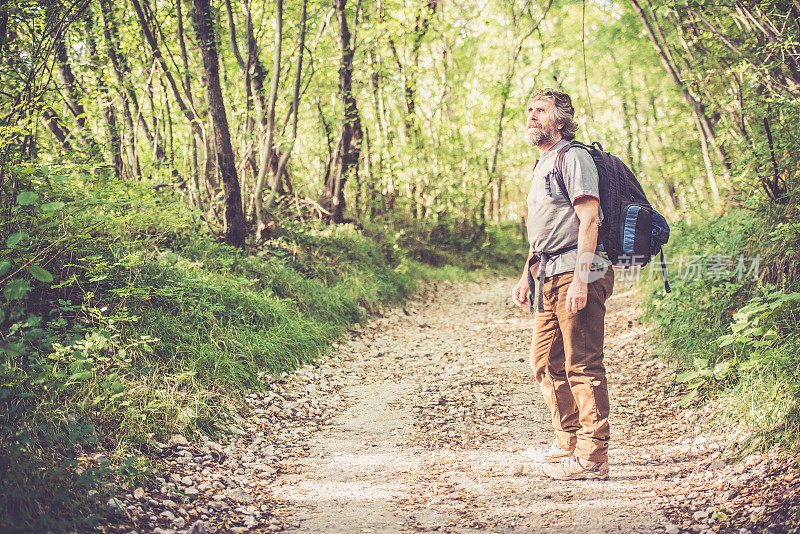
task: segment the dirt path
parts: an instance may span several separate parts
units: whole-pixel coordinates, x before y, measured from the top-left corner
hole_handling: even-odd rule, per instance
[[[108,503],[140,532],[327,532],[627,532],[680,531],[711,532],[722,511],[740,510],[744,521],[759,525],[760,510],[743,501],[737,505],[736,479],[755,484],[773,465],[752,456],[739,467],[726,465],[719,450],[724,444],[701,431],[702,413],[678,410],[676,398],[668,393],[674,371],[648,353],[646,328],[640,324],[635,295],[620,282],[608,303],[606,353],[612,412],[611,472],[608,481],[551,481],[521,455],[529,445],[552,441],[550,419],[527,362],[533,317],[510,304],[511,279],[442,285],[404,308],[388,311],[384,317],[373,319],[318,366],[306,366],[272,384],[271,390],[248,396],[239,431],[223,444],[202,437],[192,446],[180,435],[158,448],[171,473],[154,488],[136,490]]]
[[[275,495],[295,532],[394,532],[443,530],[470,531],[613,532],[650,532],[663,523],[652,507],[652,468],[643,464],[657,452],[638,448],[627,438],[637,425],[623,410],[633,399],[615,397],[613,426],[612,475],[608,481],[554,482],[542,476],[538,467],[527,462],[520,453],[529,445],[551,441],[550,419],[526,361],[533,318],[512,306],[508,297],[513,280],[448,287],[435,301],[419,303],[373,323],[358,337],[338,350],[347,361],[351,379],[340,391],[345,407],[326,429],[311,436],[309,455],[298,464],[296,474],[279,477],[272,487]],[[629,380],[628,355],[635,354],[641,327],[634,328],[630,294],[619,293],[609,301],[608,335],[610,383]],[[638,392],[646,393],[646,384],[639,384]]]

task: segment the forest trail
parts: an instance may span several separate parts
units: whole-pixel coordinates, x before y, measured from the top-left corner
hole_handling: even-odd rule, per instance
[[[308,455],[298,461],[293,474],[278,477],[271,489],[291,532],[414,532],[418,531],[497,532],[651,532],[664,523],[654,507],[653,478],[660,470],[648,461],[665,453],[645,438],[653,432],[638,419],[651,409],[640,401],[662,395],[646,369],[662,369],[646,353],[643,327],[637,323],[636,296],[623,289],[609,300],[607,354],[614,413],[611,476],[608,481],[549,481],[521,453],[528,445],[552,441],[550,418],[527,362],[533,316],[511,305],[509,296],[514,280],[498,280],[477,284],[448,285],[435,299],[416,303],[373,322],[339,350],[348,380],[340,391],[343,409],[326,428],[310,436]]]
[[[677,409],[676,398],[667,392],[674,371],[648,353],[647,328],[638,321],[642,309],[629,285],[618,280],[615,293],[608,301],[606,359],[612,406],[611,472],[607,481],[551,481],[521,454],[526,447],[553,439],[549,416],[527,362],[533,316],[510,303],[511,278],[480,281],[438,284],[403,308],[391,309],[362,326],[317,366],[308,365],[274,382],[269,390],[248,395],[236,432],[221,444],[200,436],[194,445],[179,436],[158,447],[171,475],[157,480],[161,488],[138,489],[108,504],[129,517],[127,533],[132,525],[139,532],[374,532],[650,532],[672,526],[659,512],[667,506],[704,513],[715,497],[712,477],[729,472],[711,464],[720,454],[712,437],[698,436],[697,418]],[[675,508],[678,518],[707,527],[711,513],[691,519]]]
[[[292,532],[414,532],[419,531],[498,532],[651,532],[663,523],[653,505],[653,476],[660,471],[655,465],[646,465],[651,458],[664,455],[655,444],[641,441],[651,431],[626,412],[632,406],[643,416],[640,399],[645,393],[658,397],[661,391],[641,372],[642,364],[652,363],[645,350],[642,327],[635,320],[639,312],[634,294],[621,290],[609,302],[607,356],[614,406],[611,478],[606,481],[550,481],[521,454],[528,445],[552,441],[550,418],[527,362],[533,316],[510,304],[511,279],[478,284],[448,285],[435,300],[416,303],[376,321],[339,350],[349,380],[339,392],[344,408],[325,429],[310,436],[308,456],[299,461],[294,474],[279,477],[272,486],[273,496],[281,502]]]
[[[630,284],[619,280],[608,304],[605,353],[611,399],[610,477],[604,481],[551,481],[522,456],[525,447],[552,440],[550,419],[527,362],[533,316],[510,303],[512,279],[436,284],[404,307],[387,310],[358,329],[317,366],[307,365],[248,396],[223,444],[199,435],[193,444],[181,435],[155,447],[169,474],[151,488],[132,488],[107,504],[119,521],[105,532],[153,532],[158,534],[227,532],[360,533],[425,532],[700,532],[748,532],[789,520],[800,493],[797,461],[753,454],[732,464],[722,452],[742,437],[715,435],[707,428],[713,406],[680,410],[672,384],[675,371],[648,351],[649,329],[638,321],[642,311]]]

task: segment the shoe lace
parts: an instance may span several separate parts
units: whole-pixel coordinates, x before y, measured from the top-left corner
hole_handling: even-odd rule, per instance
[[[579,457],[573,455],[563,460],[562,459],[564,469],[568,471],[575,469],[579,470],[583,470],[588,467],[582,464]]]

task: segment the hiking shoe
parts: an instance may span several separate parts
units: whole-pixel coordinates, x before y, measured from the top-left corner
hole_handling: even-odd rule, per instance
[[[571,456],[556,464],[554,463],[548,464],[543,467],[544,473],[551,478],[559,480],[592,479],[606,479],[608,476],[608,462],[594,462],[580,458],[576,456]]]
[[[557,463],[564,459],[569,457],[572,455],[572,451],[565,450],[558,446],[556,442],[554,442],[549,445],[532,446],[523,453],[534,462],[543,463]]]

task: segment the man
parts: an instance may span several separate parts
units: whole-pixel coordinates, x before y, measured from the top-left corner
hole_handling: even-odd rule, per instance
[[[565,197],[554,176],[556,154],[574,138],[577,127],[570,97],[562,92],[546,89],[534,92],[527,105],[526,137],[529,144],[539,149],[540,158],[534,168],[531,188],[527,197],[528,211],[527,228],[530,245],[528,262],[520,280],[513,289],[512,298],[518,306],[533,305],[533,285],[537,286],[537,300],[530,364],[552,416],[556,439],[551,445],[528,449],[525,453],[534,460],[543,463],[545,474],[556,479],[606,478],[608,474],[609,402],[603,357],[605,302],[613,290],[613,270],[604,254],[597,250],[598,229],[603,217],[599,204],[598,172],[591,157],[584,149],[572,148],[564,154],[562,173],[569,197]]]

